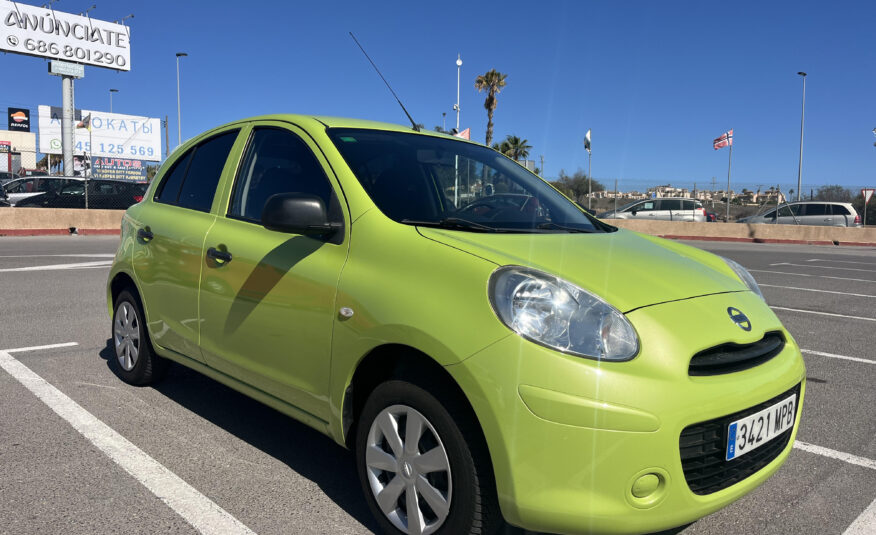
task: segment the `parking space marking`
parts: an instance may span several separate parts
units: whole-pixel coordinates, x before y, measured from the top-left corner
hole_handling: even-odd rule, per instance
[[[864,363],[872,364],[876,364],[876,360],[871,360],[855,357],[841,355],[804,349],[800,349],[802,353],[809,354],[826,357],[846,360]]]
[[[876,532],[876,499],[857,517],[857,518],[846,530],[842,535],[871,535]]]
[[[851,278],[830,276],[788,272],[774,271],[770,270],[748,269],[748,271],[755,272],[777,274],[807,277],[812,277],[829,279],[859,282],[876,283],[876,280]]]
[[[843,318],[860,320],[867,321],[871,321],[876,322],[876,318],[846,315],[826,312],[797,309],[778,306],[771,306],[770,308],[777,310],[783,310],[787,311],[805,313],[835,317],[839,317]]]
[[[46,345],[34,346],[18,348],[2,350],[7,353],[24,352],[42,350],[60,348],[76,346],[79,344],[75,342],[69,342],[67,343],[52,344]]]
[[[87,268],[110,267],[113,261],[94,261],[92,262],[88,262],[61,264],[57,264],[38,266],[33,266],[14,268],[4,268],[0,269],[0,272],[16,272],[62,270],[82,268]]]
[[[77,254],[48,254],[26,255],[0,255],[0,258],[31,258],[54,257],[70,257],[93,258],[115,258],[115,253],[99,253],[89,254],[79,253]]]
[[[794,448],[809,452],[815,454],[839,460],[851,464],[871,469],[876,470],[876,460],[874,460],[827,448],[799,441],[794,442]]]
[[[763,287],[767,287],[787,289],[805,291],[809,291],[814,292],[835,294],[851,296],[858,297],[865,297],[876,298],[876,295],[845,292],[825,290],[807,288],[795,287],[758,283],[759,286]]]
[[[780,263],[773,263],[768,266],[788,266],[805,267],[812,268],[831,269],[853,271],[859,271],[871,273],[876,273],[876,271],[872,270],[857,268],[853,268],[830,266],[825,266],[810,264]]]
[[[201,533],[210,535],[237,534],[254,535],[254,532],[230,514],[83,408],[77,403],[13,357],[8,350],[0,350],[0,366],[101,451],[155,495]],[[69,343],[13,349],[12,352],[31,351],[43,348],[66,347],[77,344]]]
[[[868,265],[873,266],[872,262],[848,261],[841,260],[823,259],[808,259],[807,262],[825,262],[842,263],[857,264]]]

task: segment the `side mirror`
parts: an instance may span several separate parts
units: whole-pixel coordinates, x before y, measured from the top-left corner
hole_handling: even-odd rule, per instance
[[[636,216],[637,212],[637,210],[632,210],[631,212],[632,216]]]
[[[340,223],[329,223],[324,202],[319,197],[302,193],[279,193],[268,198],[262,213],[262,225],[271,230],[313,236],[323,236],[332,234],[343,227]]]

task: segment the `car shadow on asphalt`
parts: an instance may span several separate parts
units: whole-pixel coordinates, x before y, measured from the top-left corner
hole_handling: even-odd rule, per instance
[[[281,413],[189,368],[172,363],[163,379],[150,387],[182,406],[281,462],[303,477],[318,485],[325,495],[356,520],[372,532],[378,532],[378,527],[367,506],[357,477],[353,455],[329,438]],[[107,346],[98,353],[106,361],[111,371],[118,376],[119,368],[111,340],[107,340]]]

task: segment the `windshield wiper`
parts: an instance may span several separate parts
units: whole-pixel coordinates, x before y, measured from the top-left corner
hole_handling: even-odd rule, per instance
[[[423,221],[407,219],[401,220],[401,223],[411,225],[433,227],[453,229],[460,229],[485,232],[500,232],[504,230],[464,219],[455,217],[448,217],[437,221]]]
[[[552,222],[542,222],[535,227],[538,229],[549,229],[564,230],[569,232],[584,233],[595,233],[600,231],[593,229],[587,229],[571,227],[562,225]]]

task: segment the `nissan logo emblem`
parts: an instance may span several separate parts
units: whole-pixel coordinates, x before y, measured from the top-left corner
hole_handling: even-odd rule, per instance
[[[733,307],[729,307],[727,310],[728,316],[729,314],[731,320],[735,323],[742,329],[746,331],[751,331],[752,326],[750,321],[744,313],[737,309]]]

